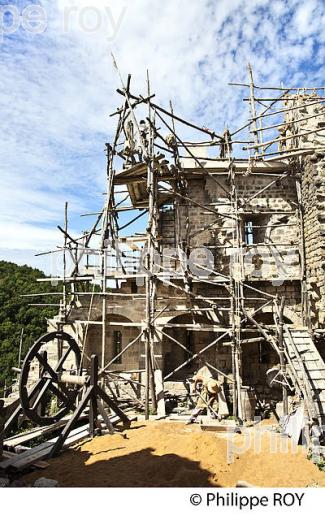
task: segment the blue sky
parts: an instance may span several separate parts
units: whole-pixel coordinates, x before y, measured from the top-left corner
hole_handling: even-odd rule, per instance
[[[3,11],[7,4],[17,7],[20,13],[30,4],[40,4],[46,12],[46,29],[40,34],[27,32],[22,26],[0,41],[1,108],[0,141],[0,195],[1,199],[0,258],[41,266],[48,271],[47,258],[34,258],[34,253],[54,247],[63,241],[56,224],[62,224],[64,201],[69,200],[71,233],[77,233],[88,228],[91,222],[88,218],[79,219],[80,213],[100,210],[103,203],[102,193],[105,189],[105,143],[111,139],[114,121],[108,116],[121,102],[115,90],[120,84],[109,53],[113,50],[124,77],[131,72],[135,93],[145,92],[145,78],[147,67],[158,102],[168,106],[169,99],[173,100],[175,112],[221,133],[226,123],[234,131],[248,116],[248,109],[242,101],[243,91],[226,85],[231,81],[246,81],[246,64],[252,62],[257,83],[267,85],[324,85],[325,2],[318,0],[295,1],[225,0],[131,0],[70,0],[28,1],[0,0]],[[0,15],[0,22],[5,31],[12,21],[9,16]]]

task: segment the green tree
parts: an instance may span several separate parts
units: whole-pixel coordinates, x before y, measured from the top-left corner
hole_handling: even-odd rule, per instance
[[[22,358],[32,345],[47,329],[47,319],[53,318],[59,309],[55,307],[31,307],[29,303],[59,303],[60,296],[55,296],[36,298],[23,298],[24,294],[59,292],[61,287],[54,287],[49,283],[38,283],[36,279],[45,277],[43,272],[25,265],[19,266],[10,262],[0,261],[0,394],[1,396],[5,383],[10,386],[15,376],[11,368],[18,365],[19,347],[22,328],[24,328]]]

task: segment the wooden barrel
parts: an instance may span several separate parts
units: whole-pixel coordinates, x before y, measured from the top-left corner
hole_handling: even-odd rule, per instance
[[[242,413],[242,419],[246,421],[250,421],[254,420],[255,414],[256,404],[257,402],[253,389],[247,386],[242,386],[241,391]]]

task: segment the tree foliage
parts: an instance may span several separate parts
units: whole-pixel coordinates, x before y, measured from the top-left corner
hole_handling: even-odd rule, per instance
[[[59,292],[60,287],[53,287],[49,282],[40,283],[36,280],[45,276],[43,272],[25,265],[19,266],[10,262],[0,261],[0,386],[1,396],[4,384],[10,385],[15,375],[11,368],[18,365],[19,347],[22,328],[24,330],[23,339],[22,358],[35,341],[47,330],[47,319],[53,317],[59,310],[55,307],[31,307],[29,303],[59,303],[59,296],[55,296],[35,298],[25,298],[21,295],[37,293]]]

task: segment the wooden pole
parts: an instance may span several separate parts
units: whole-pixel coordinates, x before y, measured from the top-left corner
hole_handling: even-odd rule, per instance
[[[67,270],[66,253],[68,244],[67,239],[68,241],[68,203],[66,200],[64,208],[64,234],[63,257],[63,272],[62,295],[62,304],[60,307],[60,321],[58,325],[58,331],[63,330],[63,326],[66,321],[67,317],[67,289],[66,285],[67,281]],[[62,356],[63,347],[63,343],[62,339],[58,338],[57,341],[57,359],[59,360]]]
[[[153,130],[154,122],[153,120],[154,116],[150,102],[148,108],[148,120],[150,123],[147,134],[147,154],[148,158],[147,165],[147,181],[148,205],[147,242],[148,246],[146,263],[148,275],[146,278],[146,386],[146,392],[145,411],[146,419],[149,419],[149,400],[151,395],[152,412],[155,413],[157,408],[155,387],[154,374],[154,363],[155,359],[154,348],[154,325],[156,292],[156,277],[153,275],[155,266],[155,253],[157,249],[157,224],[158,212],[157,199],[158,195],[157,190],[157,181],[154,162],[154,139]],[[147,81],[148,97],[151,97],[151,91],[149,75],[147,70]]]
[[[229,291],[232,297],[231,304],[230,322],[232,327],[232,333],[231,337],[232,343],[232,369],[234,394],[233,398],[234,410],[233,414],[241,420],[243,416],[241,391],[242,385],[242,358],[241,335],[241,315],[244,302],[243,288],[244,270],[242,244],[243,243],[242,232],[242,224],[238,214],[238,202],[237,187],[235,181],[235,174],[232,161],[229,159],[228,169],[231,188],[231,208],[233,216],[232,244],[235,249],[235,253],[230,264],[230,278]]]
[[[252,133],[254,134],[255,146],[255,150],[258,155],[259,152],[259,140],[257,127],[256,110],[255,105],[254,88],[253,73],[252,69],[251,64],[248,64],[248,69],[250,80],[250,108],[252,119]]]
[[[148,337],[148,330],[146,334],[147,335],[146,339],[145,348],[145,386],[146,384],[145,391],[145,420],[149,420],[150,412],[150,360],[149,343],[150,341]]]
[[[105,365],[106,355],[106,297],[104,294],[102,297],[102,340],[101,365],[103,369]]]
[[[67,245],[68,229],[68,202],[65,202],[64,215],[64,250],[63,261],[64,273],[63,278],[64,276],[63,291],[63,301],[64,317],[66,314],[66,281],[67,273],[66,252]],[[61,354],[61,352],[58,353]]]
[[[280,363],[281,371],[285,381],[286,367],[284,349],[283,333],[284,321],[283,317],[284,313],[285,302],[285,298],[283,295],[281,298],[280,304],[278,308],[278,337],[280,356]],[[288,415],[288,396],[287,387],[283,384],[282,390],[283,412],[284,415]]]
[[[303,324],[310,329],[312,328],[310,314],[310,306],[308,293],[307,289],[308,277],[307,279],[306,258],[305,235],[304,212],[304,206],[302,202],[302,189],[300,180],[296,179],[296,189],[298,202],[298,206],[300,229],[300,244],[299,248],[301,268],[301,295],[303,311],[302,315],[303,319]]]
[[[312,134],[313,133],[320,133],[322,138],[325,135],[320,132],[324,132],[324,128],[317,128],[306,132],[302,132],[298,134],[293,134],[289,136],[285,137],[279,137],[265,142],[261,142],[259,145],[260,147],[290,140]],[[251,146],[243,147],[244,150],[249,150],[255,148],[257,148],[253,145],[249,145]],[[282,151],[278,151],[279,154]]]
[[[282,86],[280,87],[260,86],[258,86],[254,84],[254,89],[266,90],[287,91],[287,92],[292,91],[310,91],[321,90],[325,90],[325,87],[322,86],[318,87],[291,87],[286,88]],[[229,82],[228,85],[233,86],[237,86],[250,87],[250,84],[241,83]]]
[[[89,419],[89,432],[91,437],[94,437],[97,426],[98,409],[97,400],[97,396],[95,390],[98,385],[98,357],[94,355],[91,358],[90,386],[93,390],[91,394],[90,402]]]
[[[23,342],[24,328],[22,328],[21,333],[19,345],[19,349],[18,364],[18,368],[21,368],[21,362],[22,350]]]

